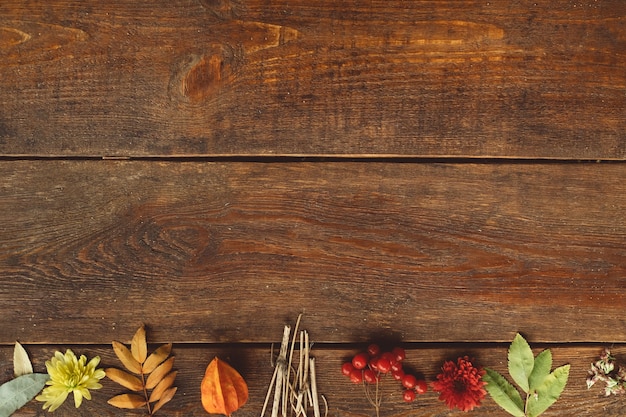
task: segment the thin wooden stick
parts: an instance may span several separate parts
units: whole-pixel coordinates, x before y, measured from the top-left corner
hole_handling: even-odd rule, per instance
[[[268,389],[264,403],[261,413],[261,417],[265,415],[265,414],[271,393],[272,387],[273,387],[276,380],[277,379],[278,369],[279,368],[275,367],[274,370],[272,378],[270,383]]]
[[[286,361],[290,330],[290,326],[286,325],[284,328],[283,337],[279,354],[276,364],[275,371],[277,376],[276,381],[271,417],[277,417],[281,399],[284,395],[283,390],[286,383],[285,377],[288,371],[288,365]],[[283,407],[283,417],[286,417],[286,411]]]
[[[310,368],[309,366],[310,371],[311,391],[311,396],[313,403],[314,417],[320,417],[319,404],[318,400],[316,380],[315,365],[315,358],[310,358]]]
[[[299,378],[298,379],[298,384],[300,387],[303,386],[304,379],[306,375],[306,369],[303,369],[304,355],[305,349],[303,348],[304,344],[304,337],[305,331],[301,331],[300,334],[300,345],[298,371]]]
[[[291,380],[290,377],[293,357],[293,353],[295,348],[295,343],[298,332],[298,328],[301,320],[302,314],[299,314],[296,323],[292,340],[288,363],[286,365],[285,379],[284,390],[282,394],[282,417],[288,417],[288,405],[292,402],[289,390],[291,387],[291,392],[293,392],[293,387],[289,385]]]
[[[304,331],[304,345],[301,345],[301,350],[304,351],[304,356],[303,360],[304,364],[304,374],[303,381],[300,386],[304,388],[308,387],[309,381],[309,360],[310,354],[309,337],[308,332]]]

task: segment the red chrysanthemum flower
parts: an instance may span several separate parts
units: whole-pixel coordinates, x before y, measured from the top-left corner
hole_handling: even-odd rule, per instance
[[[467,356],[458,358],[456,363],[452,361],[445,361],[442,367],[442,372],[437,376],[437,380],[432,383],[433,390],[440,393],[439,399],[445,402],[450,409],[458,408],[463,411],[470,411],[474,408],[480,406],[480,402],[486,395],[486,391],[483,387],[487,383],[481,379],[485,372],[482,368],[474,366]]]

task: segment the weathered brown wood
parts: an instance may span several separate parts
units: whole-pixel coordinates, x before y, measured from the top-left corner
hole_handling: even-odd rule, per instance
[[[179,372],[175,383],[179,389],[173,401],[157,414],[163,416],[207,416],[200,403],[199,386],[205,367],[215,355],[231,361],[248,381],[250,392],[249,402],[235,414],[240,417],[259,417],[272,372],[269,346],[256,348],[241,346],[229,348],[211,346],[199,347],[174,345],[175,367]],[[595,360],[603,346],[570,347],[549,345],[553,354],[555,367],[568,363],[571,365],[570,378],[562,397],[544,416],[589,416],[618,417],[623,415],[624,397],[605,398],[600,387],[587,390],[585,383],[586,373],[591,362]],[[358,351],[357,349],[335,349],[314,345],[320,392],[328,399],[329,417],[375,416],[374,411],[365,400],[360,386],[352,384],[340,374],[340,367],[343,360]],[[477,362],[506,375],[506,347],[489,348],[468,345],[445,347],[426,347],[408,350],[407,364],[411,365],[429,381],[435,378],[443,361],[467,354],[473,355]],[[459,411],[450,411],[437,398],[436,393],[430,391],[417,399],[415,403],[407,405],[402,402],[400,389],[395,382],[387,381],[385,399],[380,416],[417,416],[424,417],[468,415]],[[140,413],[125,412],[109,406],[105,401],[112,396],[126,391],[108,379],[103,379],[103,389],[93,392],[93,400],[84,402],[80,409],[75,409],[71,398],[54,414],[65,416],[97,416],[144,415]],[[102,366],[120,366],[110,347],[70,346],[78,354],[85,354],[90,358],[97,354],[102,357]],[[12,348],[3,346],[0,350],[0,367],[1,383],[12,378]],[[46,347],[28,347],[37,372],[45,372],[44,361],[53,355],[54,350]],[[508,415],[488,397],[481,408],[475,410],[472,415],[503,417]],[[15,417],[44,416],[40,402],[32,401],[15,415]],[[614,351],[623,354],[626,350],[623,346]],[[279,339],[281,329],[273,334]],[[57,347],[63,351],[68,347]]]
[[[154,327],[154,342],[266,342],[274,339],[275,325],[304,311],[311,319],[311,328],[320,342],[355,342],[379,335],[410,341],[510,341],[517,330],[526,332],[533,340],[549,342],[626,342],[622,316],[616,313],[626,301],[626,218],[626,164],[538,164],[236,163],[109,161],[6,161],[0,165],[0,306],[0,343],[104,343],[133,331],[142,321]]]
[[[371,339],[406,345],[412,366],[432,381],[444,359],[468,354],[484,365],[505,372],[506,347],[518,330],[537,348],[552,347],[555,366],[570,362],[573,371],[562,399],[544,416],[623,416],[624,400],[585,389],[585,373],[604,345],[611,345],[626,360],[626,328],[621,312],[626,302],[626,166],[622,163],[574,163],[566,160],[623,160],[626,156],[626,2],[618,0],[580,2],[379,0],[356,2],[283,0],[0,1],[0,384],[11,378],[13,341],[25,342],[38,372],[56,349],[103,356],[103,366],[119,366],[110,346],[112,340],[128,341],[140,323],[147,323],[151,343],[174,342],[179,393],[159,416],[202,416],[199,388],[204,368],[215,354],[233,361],[251,386],[251,400],[236,416],[258,416],[271,374],[269,346],[301,311],[314,342],[320,391],[329,399],[330,417],[374,416],[360,390],[339,374],[341,362]],[[402,404],[399,391],[390,389],[381,417],[466,415],[448,411],[431,391],[413,405]],[[105,401],[122,390],[107,380],[103,389],[76,411],[70,399],[56,416],[143,415],[111,408]],[[508,415],[488,399],[476,415],[492,417]],[[17,413],[17,417],[48,415],[35,400]],[[130,157],[128,161],[99,160],[101,156]]]
[[[344,2],[299,0],[295,1],[161,0],[141,3],[133,0],[30,1],[3,0],[0,7],[0,155],[368,155],[623,159],[626,155],[626,95],[626,3],[622,0],[595,2],[471,1],[390,1]]]

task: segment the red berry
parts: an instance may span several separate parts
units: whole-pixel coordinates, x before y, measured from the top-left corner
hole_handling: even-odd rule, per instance
[[[415,391],[408,389],[403,391],[403,398],[405,402],[409,403],[414,401],[416,397],[416,395]]]
[[[386,358],[382,357],[378,359],[377,364],[377,368],[379,372],[383,373],[387,373],[391,370],[391,366],[390,361]]]
[[[401,381],[405,374],[403,370],[403,369],[394,370],[392,369],[391,373],[393,378],[396,380]]]
[[[365,369],[363,372],[363,378],[366,382],[371,384],[376,383],[377,379],[376,373],[373,370],[369,369]]]
[[[341,370],[343,375],[348,376],[349,376],[354,369],[355,369],[351,362],[347,362],[343,364]]]
[[[387,360],[391,363],[392,361],[395,362],[396,360],[396,359],[395,355],[390,352],[385,352],[381,354],[381,358],[385,358]]]
[[[417,380],[415,386],[415,390],[417,394],[423,394],[428,391],[428,386],[425,380]]]
[[[369,368],[375,371],[378,371],[378,362],[379,358],[378,357],[374,357],[370,359],[369,364]]]
[[[350,373],[350,378],[351,382],[356,383],[361,383],[363,380],[363,373],[361,370],[355,369]]]
[[[403,369],[402,362],[400,362],[393,360],[395,361],[391,363],[391,370],[394,371],[399,371]]]
[[[392,350],[392,353],[396,360],[400,362],[404,360],[406,357],[406,353],[404,349],[399,347],[397,347]]]
[[[381,350],[378,344],[370,344],[367,349],[368,354],[373,357],[379,355]]]
[[[407,375],[404,375],[401,381],[403,386],[408,389],[410,389],[414,388],[417,382],[417,378],[413,375],[409,374],[405,374]]]
[[[363,352],[354,356],[352,360],[352,364],[356,369],[361,370],[365,368],[368,364],[369,358],[367,354]]]

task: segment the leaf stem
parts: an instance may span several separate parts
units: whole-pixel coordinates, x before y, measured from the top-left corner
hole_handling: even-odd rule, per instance
[[[528,417],[527,411],[528,409],[528,404],[530,397],[531,394],[529,393],[527,393],[525,402],[524,407],[524,413],[525,417]]]
[[[149,416],[153,416],[149,400],[148,392],[147,391],[145,375],[143,371],[143,365],[142,363],[141,378],[143,388],[143,392],[146,402],[147,409],[148,413]]]

